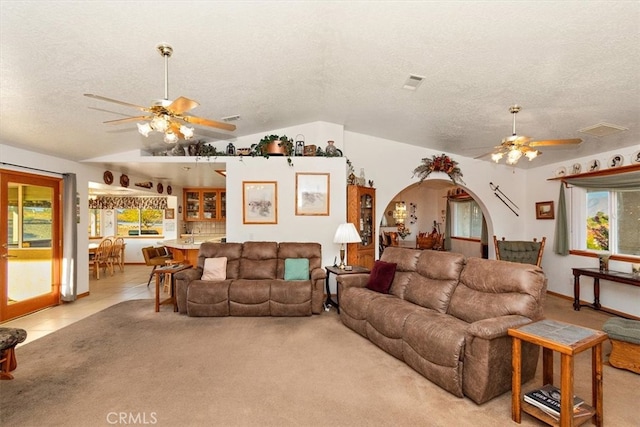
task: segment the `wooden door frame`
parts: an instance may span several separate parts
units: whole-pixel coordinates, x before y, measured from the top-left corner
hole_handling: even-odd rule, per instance
[[[8,200],[8,194],[5,190],[10,182],[16,182],[21,184],[48,187],[53,189],[52,206],[52,242],[51,247],[52,255],[52,289],[50,293],[38,296],[13,304],[9,305],[7,299],[8,288],[7,277],[8,271],[7,258],[0,258],[0,321],[4,321],[48,307],[60,304],[62,245],[62,196],[63,182],[62,178],[39,175],[4,169],[0,169],[0,224],[8,224],[7,212]],[[8,240],[8,230],[6,226],[0,226],[0,244],[4,245]],[[3,247],[0,250],[0,255],[6,254],[8,250]]]

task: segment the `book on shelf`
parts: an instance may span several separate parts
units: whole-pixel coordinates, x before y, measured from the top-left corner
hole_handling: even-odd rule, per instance
[[[524,395],[524,400],[529,403],[539,407],[544,410],[545,408],[548,409],[554,413],[559,415],[560,411],[560,404],[561,396],[560,389],[552,385],[548,384],[540,388],[530,391]],[[584,403],[584,400],[574,395],[573,402],[573,406],[574,410]]]
[[[558,421],[560,417],[560,413],[556,411],[551,409],[543,404],[532,399],[525,395],[524,401],[536,407],[551,417],[555,420]],[[575,407],[573,411],[573,417],[575,418],[594,414],[585,406],[580,405]]]

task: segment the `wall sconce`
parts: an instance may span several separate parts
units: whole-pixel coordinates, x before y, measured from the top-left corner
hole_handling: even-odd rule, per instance
[[[404,223],[404,222],[407,217],[407,209],[406,205],[404,201],[400,201],[402,202],[396,202],[395,207],[395,209],[393,213],[393,217],[396,221],[396,223]]]

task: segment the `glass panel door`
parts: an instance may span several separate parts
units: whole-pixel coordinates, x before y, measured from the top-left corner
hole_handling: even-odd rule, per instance
[[[186,220],[192,219],[196,219],[194,220],[200,219],[200,192],[196,191],[187,191],[186,194]]]
[[[0,298],[0,320],[7,320],[39,309],[58,304],[60,283],[60,183],[60,179],[16,173],[2,172],[1,186],[2,202],[3,208],[0,213],[0,224],[8,224],[0,232],[1,245],[0,258],[1,293]]]
[[[217,204],[217,192],[215,191],[210,192],[206,191],[203,194],[203,219],[208,220],[217,219],[217,214],[216,210]]]

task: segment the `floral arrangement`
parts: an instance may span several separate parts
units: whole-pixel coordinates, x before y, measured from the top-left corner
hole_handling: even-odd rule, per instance
[[[427,158],[422,158],[422,164],[415,168],[413,172],[413,176],[418,176],[421,182],[429,176],[433,172],[443,172],[447,174],[454,184],[464,184],[462,177],[463,175],[456,161],[452,160],[449,156],[443,154],[440,156],[433,155],[431,159]]]
[[[409,228],[405,226],[404,222],[397,225],[397,232],[400,237],[404,240],[407,236],[411,234],[411,232]]]

